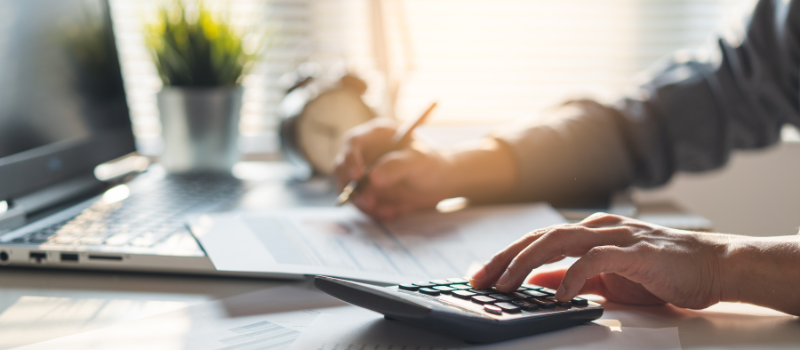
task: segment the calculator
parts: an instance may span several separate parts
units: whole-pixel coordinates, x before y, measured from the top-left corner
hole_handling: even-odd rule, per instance
[[[555,299],[555,290],[526,283],[514,293],[503,293],[493,289],[473,289],[466,278],[455,278],[418,282],[382,287],[325,276],[316,276],[315,286],[324,292],[348,303],[384,314],[386,319],[399,321],[451,335],[472,343],[491,343],[551,331],[584,323],[600,318],[604,312],[601,305],[583,298],[577,297],[568,302],[560,302]]]

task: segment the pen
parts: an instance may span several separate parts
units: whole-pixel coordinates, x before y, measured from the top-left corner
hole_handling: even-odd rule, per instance
[[[424,113],[417,118],[406,120],[395,132],[390,143],[390,147],[386,153],[398,150],[411,138],[411,134],[419,125],[423,124],[430,114],[438,104],[435,101]],[[343,205],[349,201],[354,193],[365,186],[367,182],[370,169],[368,168],[362,176],[362,177],[357,180],[352,180],[343,190],[337,198],[336,203],[337,207]]]

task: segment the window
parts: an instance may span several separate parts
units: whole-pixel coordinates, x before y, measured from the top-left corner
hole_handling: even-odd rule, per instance
[[[439,100],[440,107],[431,123],[442,125],[486,125],[535,115],[541,109],[571,97],[588,95],[603,99],[613,99],[634,82],[635,73],[647,67],[661,57],[678,49],[698,47],[706,42],[714,31],[736,14],[747,11],[755,0],[498,0],[324,0],[253,0],[205,1],[211,5],[226,9],[232,21],[241,25],[264,24],[272,25],[277,38],[260,65],[243,83],[246,89],[241,126],[243,152],[276,151],[275,131],[277,123],[275,108],[285,89],[278,81],[281,75],[309,59],[328,65],[342,62],[370,83],[367,102],[379,109],[387,101],[385,72],[389,72],[389,82],[397,82],[396,114],[400,119],[415,115],[431,101]],[[134,127],[143,153],[157,154],[160,129],[154,94],[162,87],[141,39],[141,21],[146,12],[156,1],[112,0],[112,9]],[[384,30],[383,36],[374,36],[378,27]],[[376,13],[383,13],[376,28]]]

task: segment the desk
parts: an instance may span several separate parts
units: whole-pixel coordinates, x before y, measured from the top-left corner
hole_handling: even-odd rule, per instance
[[[310,280],[298,281],[284,281],[215,277],[164,275],[129,273],[0,268],[0,349],[6,349],[100,328],[181,308],[193,304],[281,285],[309,286]],[[800,319],[770,310],[747,305],[721,304],[702,311],[686,310],[670,306],[650,307],[639,307],[605,303],[606,312],[601,322],[610,326],[659,328],[664,327],[678,327],[683,349],[797,349],[800,345]],[[323,181],[306,185],[287,184],[276,179],[265,178],[261,184],[242,202],[245,209],[271,208],[280,205],[325,205],[334,195]]]

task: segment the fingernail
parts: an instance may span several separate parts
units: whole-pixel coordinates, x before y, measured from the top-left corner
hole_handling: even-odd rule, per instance
[[[497,282],[496,285],[497,287],[501,287],[506,285],[509,281],[511,277],[509,272],[507,269],[501,276]]]
[[[566,292],[566,290],[563,284],[561,284],[557,290],[556,293],[556,297],[563,297],[563,296]]]
[[[483,266],[471,276],[470,281],[471,284],[483,282],[485,280],[486,276],[486,268],[484,263],[484,266]]]

